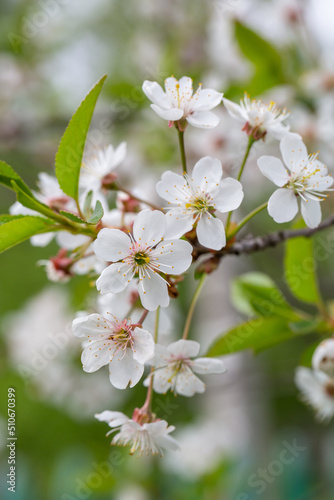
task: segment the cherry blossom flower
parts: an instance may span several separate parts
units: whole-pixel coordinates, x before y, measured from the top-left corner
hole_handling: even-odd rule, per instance
[[[92,314],[90,315],[76,318],[73,322],[73,332],[75,336],[84,338],[86,342],[81,358],[84,371],[89,373],[94,372],[103,366],[109,364],[109,376],[111,384],[118,389],[124,389],[129,385],[132,387],[137,384],[144,372],[144,363],[154,355],[154,343],[152,335],[147,331],[135,325],[128,324],[127,320],[120,321],[114,316],[112,321],[99,314]]]
[[[240,101],[240,105],[239,105],[223,97],[223,102],[230,116],[243,123],[245,132],[256,140],[263,138],[267,132],[280,141],[289,131],[289,127],[283,125],[282,123],[289,115],[285,109],[281,111],[273,101],[268,105],[264,104],[261,100],[250,99],[246,93],[244,99]]]
[[[157,191],[160,196],[168,201],[169,209],[167,213],[168,234],[179,237],[189,231],[196,225],[197,240],[204,246],[219,251],[226,243],[225,229],[221,220],[214,215],[216,211],[223,213],[231,211],[239,207],[244,196],[241,183],[233,178],[226,178],[222,180],[222,166],[219,160],[208,157],[204,157],[195,164],[192,174],[181,176],[170,171],[165,172],[157,186]]]
[[[110,411],[106,410],[99,414],[95,414],[95,418],[108,424],[112,428],[107,434],[107,436],[116,431],[120,431],[112,438],[111,444],[121,446],[131,446],[130,455],[138,451],[140,456],[144,453],[163,456],[163,449],[171,451],[176,451],[180,449],[178,442],[174,438],[169,435],[176,428],[173,426],[169,426],[165,420],[155,420],[151,422],[141,422],[141,418],[136,418],[136,410],[132,419],[128,418],[125,414],[117,411]]]
[[[187,122],[192,125],[199,128],[211,128],[218,125],[219,119],[211,110],[220,104],[223,94],[211,89],[202,89],[201,83],[193,95],[192,79],[188,77],[184,76],[179,81],[173,77],[165,79],[165,93],[158,82],[144,81],[142,88],[146,96],[152,101],[151,108],[162,118],[169,121],[169,125],[172,126],[174,122],[179,122],[179,128],[184,130]]]
[[[147,363],[155,367],[153,374],[153,388],[155,392],[162,393],[166,393],[169,389],[176,394],[190,397],[197,393],[203,393],[205,390],[205,384],[194,374],[210,374],[214,373],[218,374],[226,371],[225,367],[222,361],[214,358],[195,358],[198,354],[200,347],[199,343],[194,341],[181,339],[169,345],[167,348],[156,343],[154,357]],[[145,381],[145,385],[148,385],[150,376]]]
[[[167,227],[166,216],[161,212],[147,209],[140,212],[137,216],[133,226],[133,236],[116,229],[105,228],[100,231],[96,240],[93,245],[94,251],[98,257],[112,263],[103,271],[96,284],[98,290],[102,293],[118,293],[124,290],[134,278],[139,280],[139,293],[143,307],[149,310],[155,310],[158,306],[167,307],[169,303],[169,299],[167,287],[168,283],[159,273],[175,275],[181,274],[189,268],[192,260],[192,247],[188,242],[176,239],[164,239]]]
[[[334,414],[334,379],[330,377],[321,371],[316,371],[303,367],[298,367],[296,371],[295,382],[297,386],[303,395],[303,400],[310,405],[316,410],[316,414],[319,420],[330,420]]]
[[[97,150],[95,155],[85,160],[82,166],[80,178],[80,187],[86,190],[93,190],[93,192],[101,190],[103,180],[107,178],[124,160],[126,155],[127,150],[126,143],[122,142],[115,150],[111,144],[102,149]],[[112,176],[110,180],[114,180]]]
[[[283,160],[286,166],[277,158],[269,156],[263,156],[258,159],[258,166],[262,173],[279,187],[271,196],[268,203],[268,213],[276,222],[281,223],[290,221],[294,218],[298,211],[298,196],[301,200],[301,213],[305,222],[308,227],[313,228],[318,226],[321,220],[321,212],[320,201],[322,201],[328,196],[325,191],[331,191],[330,187],[333,183],[333,178],[329,175],[326,166],[318,160],[318,154],[308,155],[306,147],[300,139],[292,136],[288,136],[283,138],[280,144],[280,148]]]
[[[325,373],[330,377],[334,377],[334,338],[328,338],[320,343],[314,352],[312,359],[312,365],[315,370],[319,370]]]

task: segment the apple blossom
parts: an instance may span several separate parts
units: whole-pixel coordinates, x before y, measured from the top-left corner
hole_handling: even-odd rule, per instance
[[[95,418],[108,424],[112,428],[107,434],[107,436],[116,431],[120,431],[112,438],[111,444],[121,446],[131,446],[130,454],[134,454],[137,450],[141,456],[143,453],[163,456],[163,449],[172,451],[176,451],[180,449],[178,442],[174,438],[168,435],[176,428],[168,425],[167,421],[158,419],[150,422],[141,422],[141,419],[136,417],[137,412],[135,410],[133,419],[128,418],[125,414],[117,411],[110,411],[106,410],[99,414],[95,414]]]
[[[243,123],[244,123],[244,129],[248,135],[253,137],[254,141],[264,137],[268,131],[274,138],[281,140],[289,131],[289,127],[283,125],[282,122],[290,115],[284,110],[280,110],[275,103],[271,101],[268,105],[264,104],[261,100],[250,99],[248,95],[245,93],[244,100],[241,99],[239,105],[223,97],[223,102],[230,116]]]
[[[160,273],[175,275],[185,272],[190,266],[192,259],[192,247],[188,242],[176,239],[164,239],[167,227],[166,217],[162,212],[145,209],[138,214],[133,225],[133,236],[116,229],[105,228],[100,231],[93,245],[95,254],[100,258],[112,263],[103,271],[96,284],[98,290],[102,293],[118,293],[124,290],[134,278],[138,278],[138,285],[139,293],[143,307],[151,311],[160,306],[165,307],[169,305],[168,284]]]
[[[197,393],[203,393],[205,389],[205,384],[194,374],[210,374],[214,373],[219,374],[226,371],[224,364],[221,360],[212,358],[195,358],[198,354],[200,347],[199,343],[191,340],[181,339],[169,345],[167,348],[156,343],[154,357],[147,362],[155,368],[153,375],[153,388],[155,392],[162,393],[166,393],[169,389],[176,394],[190,397]],[[145,381],[145,385],[148,385],[150,376]]]
[[[165,172],[157,186],[157,193],[168,202],[167,222],[168,226],[168,234],[179,237],[189,231],[196,225],[196,232],[199,243],[206,247],[219,251],[226,243],[225,229],[222,221],[214,215],[216,211],[223,213],[234,210],[240,206],[244,196],[241,183],[233,178],[222,179],[222,166],[219,160],[208,157],[204,157],[197,162],[191,174],[182,176],[170,171]]]
[[[298,367],[296,371],[295,382],[297,386],[303,394],[303,400],[314,408],[317,416],[321,420],[330,420],[334,414],[334,379],[330,377],[321,371],[314,371],[305,367]]]
[[[85,160],[82,166],[80,180],[80,187],[86,190],[93,190],[93,192],[101,190],[103,179],[110,174],[124,161],[126,154],[126,143],[122,142],[115,150],[111,144],[102,149],[98,149],[95,155],[86,159]]]
[[[73,332],[75,336],[84,338],[86,342],[81,358],[84,371],[90,373],[95,371],[105,365],[109,364],[109,376],[111,384],[118,389],[125,389],[129,384],[131,388],[138,383],[144,371],[144,363],[154,355],[154,342],[151,334],[138,326],[128,324],[127,320],[120,321],[114,316],[113,321],[106,318],[99,314],[93,314],[76,318],[73,322]]]
[[[285,167],[279,158],[268,156],[263,156],[258,159],[258,166],[262,173],[279,187],[271,196],[268,203],[268,213],[276,222],[281,223],[290,221],[294,218],[298,211],[298,204],[297,199],[301,198],[301,212],[306,225],[311,228],[317,227],[321,220],[321,212],[320,201],[322,201],[328,196],[325,191],[331,191],[330,187],[333,183],[333,179],[328,173],[326,166],[318,160],[318,154],[308,155],[306,147],[302,141],[296,137],[292,136],[288,136],[283,138],[280,144],[280,148]]]
[[[328,338],[320,343],[314,352],[312,359],[312,365],[315,370],[319,370],[323,372],[332,377],[334,377],[334,338]]]
[[[165,80],[165,93],[158,82],[144,81],[142,88],[146,96],[152,101],[151,108],[162,118],[169,121],[171,127],[174,122],[185,121],[194,126],[200,128],[211,128],[218,125],[219,119],[211,110],[220,104],[223,94],[211,89],[202,89],[201,83],[193,95],[192,79],[185,76],[178,81],[175,77],[170,77]],[[186,123],[184,123],[178,127],[184,130]]]

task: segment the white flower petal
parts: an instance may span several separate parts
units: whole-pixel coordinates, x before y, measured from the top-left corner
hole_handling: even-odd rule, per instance
[[[158,83],[145,80],[143,84],[142,89],[145,94],[151,102],[160,107],[166,109],[170,109],[170,102],[166,94]]]
[[[180,97],[183,97],[187,100],[191,98],[193,93],[192,79],[190,77],[184,76],[178,81],[179,85],[179,93]]]
[[[110,427],[117,427],[124,424],[129,421],[129,419],[126,415],[121,412],[117,411],[110,411],[106,410],[101,413],[98,413],[94,415],[97,420],[102,421],[108,423]]]
[[[187,183],[184,177],[175,173],[170,171],[167,171],[162,174],[161,181],[157,182],[156,189],[160,197],[166,200],[171,203],[177,203],[181,202],[183,203],[187,201],[189,194],[189,188]]]
[[[110,336],[110,332],[112,329],[112,325],[100,314],[95,313],[87,316],[81,316],[73,320],[72,327],[72,331],[75,336],[79,337],[89,337],[93,340],[101,339],[101,337],[106,338]]]
[[[169,365],[159,369],[154,372],[153,384],[153,388],[155,392],[160,394],[164,394],[172,388],[171,380],[174,370],[173,365]],[[150,379],[150,375],[145,381],[145,385],[148,387]]]
[[[223,213],[231,211],[236,209],[240,206],[244,196],[242,184],[235,179],[231,178],[225,178],[220,182],[218,187],[215,191],[213,197],[214,208]]]
[[[54,231],[49,233],[39,234],[35,235],[30,238],[30,242],[32,245],[33,246],[40,247],[44,247],[48,245],[53,239],[55,235]]]
[[[147,331],[138,327],[136,327],[133,332],[133,337],[134,341],[133,348],[133,358],[137,361],[142,364],[146,363],[148,360],[154,356],[155,344],[152,335]]]
[[[146,246],[154,246],[160,242],[164,236],[167,226],[167,222],[164,214],[157,210],[153,211],[149,209],[145,209],[140,212],[136,218],[133,227],[133,234],[135,239],[137,243],[143,244]]]
[[[131,389],[138,383],[142,376],[144,371],[144,365],[140,364],[133,357],[131,348],[127,348],[124,356],[124,351],[120,351],[118,355],[116,354],[112,361],[109,364],[109,378],[112,385],[118,389],[126,389],[129,384]]]
[[[110,362],[113,357],[113,354],[115,350],[115,346],[113,341],[104,339],[102,340],[93,342],[90,344],[83,350],[81,358],[83,369],[86,373],[91,373],[96,371]]]
[[[155,344],[154,354],[153,358],[148,360],[147,364],[152,366],[159,367],[165,366],[168,364],[170,357],[170,353],[168,349],[166,347],[159,344]]]
[[[68,250],[73,250],[85,244],[90,240],[89,236],[83,235],[75,235],[66,231],[59,231],[56,235],[56,240],[59,246]]]
[[[226,242],[226,238],[224,226],[221,220],[210,215],[206,213],[204,213],[198,222],[197,227],[197,237],[200,244],[208,248],[215,250],[219,250],[225,246]]]
[[[112,169],[115,168],[123,162],[126,156],[127,152],[127,146],[126,142],[123,142],[119,144],[119,145],[115,150],[113,154]]]
[[[308,155],[306,147],[303,142],[294,135],[288,134],[281,140],[280,144],[280,148],[283,160],[285,164],[291,172],[298,172],[306,166],[308,162]]]
[[[190,362],[190,367],[193,372],[200,374],[218,374],[226,372],[226,367],[222,360],[214,358],[198,358]]]
[[[196,127],[199,128],[212,128],[216,127],[219,123],[220,121],[218,116],[212,112],[210,111],[194,111],[193,113],[188,115],[186,119],[191,125]]]
[[[108,262],[112,261],[116,262],[122,259],[128,255],[129,251],[132,247],[131,241],[128,235],[121,231],[117,229],[107,228],[103,228],[98,234],[97,238],[93,244],[93,248],[96,255],[100,258]]]
[[[294,218],[298,211],[298,205],[296,197],[292,189],[284,188],[279,188],[273,193],[269,199],[268,204],[268,212],[271,217],[278,223],[282,223],[290,221]]]
[[[222,99],[223,94],[216,91],[212,89],[202,89],[197,93],[195,94],[191,102],[191,106],[192,110],[201,111],[211,110],[220,104]]]
[[[236,119],[239,121],[243,122],[247,121],[247,116],[241,107],[241,106],[225,98],[223,98],[223,103],[224,105],[231,117]]]
[[[104,269],[101,275],[96,282],[97,290],[101,292],[102,294],[111,292],[112,293],[118,293],[123,291],[128,285],[132,278],[134,273],[131,269],[131,265],[124,263],[116,263],[111,265]]]
[[[168,109],[164,109],[154,104],[151,104],[151,108],[155,111],[157,115],[166,120],[171,121],[176,121],[182,118],[182,117],[184,113],[182,109],[176,108]]]
[[[200,159],[195,165],[193,171],[191,175],[191,180],[193,184],[197,187],[206,192],[218,186],[219,182],[221,181],[222,175],[222,166],[220,160],[208,156]]]
[[[197,393],[203,393],[205,390],[205,385],[192,371],[189,367],[184,365],[181,372],[176,375],[176,382],[174,392],[183,396],[190,397]]]
[[[151,311],[156,310],[159,306],[163,307],[167,307],[169,304],[169,298],[168,294],[167,285],[165,282],[157,273],[149,272],[145,271],[145,276],[139,284],[139,293],[140,297],[143,307]]]
[[[161,436],[156,436],[155,440],[159,447],[165,449],[169,451],[178,451],[181,449],[180,444],[171,436],[167,435],[163,435]]]
[[[320,201],[316,200],[310,200],[306,201],[302,199],[301,202],[301,212],[304,220],[306,224],[309,228],[315,228],[320,224],[321,220],[321,208]]]
[[[192,262],[192,246],[189,242],[182,240],[165,240],[158,245],[156,249],[151,252],[152,259],[152,263],[159,268],[158,270],[167,274],[176,275],[183,273],[189,268]]]
[[[180,212],[172,209],[172,210],[166,213],[167,227],[165,235],[165,239],[170,239],[179,238],[186,233],[192,229],[195,221],[191,212],[189,215],[184,215]]]
[[[277,158],[270,156],[263,156],[258,159],[257,163],[260,170],[262,174],[270,180],[276,185],[280,187],[284,186],[289,180],[289,175],[286,169],[281,161]]]
[[[200,344],[198,342],[190,340],[181,339],[177,341],[170,344],[167,348],[168,352],[176,358],[181,358],[186,359],[196,357],[198,353],[200,348]]]

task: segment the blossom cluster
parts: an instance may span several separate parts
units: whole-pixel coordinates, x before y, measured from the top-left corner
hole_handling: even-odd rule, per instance
[[[212,110],[223,103],[230,116],[239,121],[248,137],[248,153],[254,143],[270,136],[280,141],[281,159],[271,156],[262,156],[257,160],[259,171],[278,187],[264,205],[275,222],[284,223],[294,219],[300,206],[302,217],[309,228],[316,228],[321,222],[321,202],[327,197],[333,183],[325,165],[318,160],[318,153],[309,155],[300,136],[290,131],[283,123],[289,115],[285,110],[281,111],[273,102],[267,105],[246,95],[240,106],[223,97],[222,93],[200,86],[194,93],[191,79],[170,77],[165,80],[165,90],[156,82],[144,81],[143,91],[152,103],[151,109],[179,134],[182,163],[181,172],[165,171],[156,186],[156,191],[165,206],[161,209],[143,197],[128,191],[119,184],[117,169],[126,159],[127,146],[123,142],[116,148],[110,145],[85,158],[81,169],[78,204],[61,190],[56,179],[45,173],[40,174],[36,199],[58,213],[67,212],[77,219],[90,220],[98,203],[102,209],[102,215],[95,225],[95,233],[57,231],[32,236],[31,244],[45,247],[54,237],[60,248],[56,256],[40,262],[51,281],[67,282],[74,274],[86,274],[94,279],[98,292],[105,297],[110,310],[79,315],[73,322],[73,334],[83,341],[82,363],[84,372],[91,373],[108,364],[110,383],[119,390],[135,387],[143,377],[146,367],[151,367],[143,383],[149,388],[143,408],[135,408],[131,419],[119,412],[107,410],[96,415],[97,419],[107,423],[116,434],[112,440],[113,445],[131,445],[131,452],[162,454],[164,449],[176,450],[179,444],[169,435],[175,428],[151,413],[152,392],[163,393],[169,391],[187,397],[204,392],[205,384],[198,375],[220,374],[225,371],[224,363],[217,358],[199,357],[200,344],[187,338],[193,310],[191,306],[182,337],[167,346],[158,343],[159,309],[169,307],[171,298],[177,296],[177,286],[193,263],[195,249],[214,255],[222,250],[244,225],[230,222],[231,214],[241,206],[244,196],[244,188],[241,182],[242,168],[237,179],[223,176],[223,166],[218,159],[206,156],[198,160],[191,171],[187,169],[183,140],[187,125],[209,129],[219,125],[219,118]],[[318,410],[320,416],[327,418],[334,414],[334,341],[330,339],[320,346],[314,356],[314,371],[299,367],[296,380],[308,401]],[[11,215],[36,215],[35,211],[16,202],[11,208]],[[155,333],[143,326],[148,313],[156,312]],[[139,304],[142,315],[135,321],[130,317]],[[110,195],[114,191],[115,208],[109,207]],[[122,296],[123,305],[115,307],[116,296]]]

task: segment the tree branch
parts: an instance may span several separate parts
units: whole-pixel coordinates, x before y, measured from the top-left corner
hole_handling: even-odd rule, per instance
[[[309,237],[334,225],[334,216],[332,216],[323,221],[317,228],[305,228],[293,230],[284,230],[275,232],[264,236],[252,237],[248,237],[229,245],[221,250],[216,252],[208,252],[204,247],[195,247],[194,252],[195,258],[205,254],[210,254],[214,257],[221,258],[226,255],[233,255],[248,254],[271,247],[275,247],[281,243],[287,240],[298,237]]]

